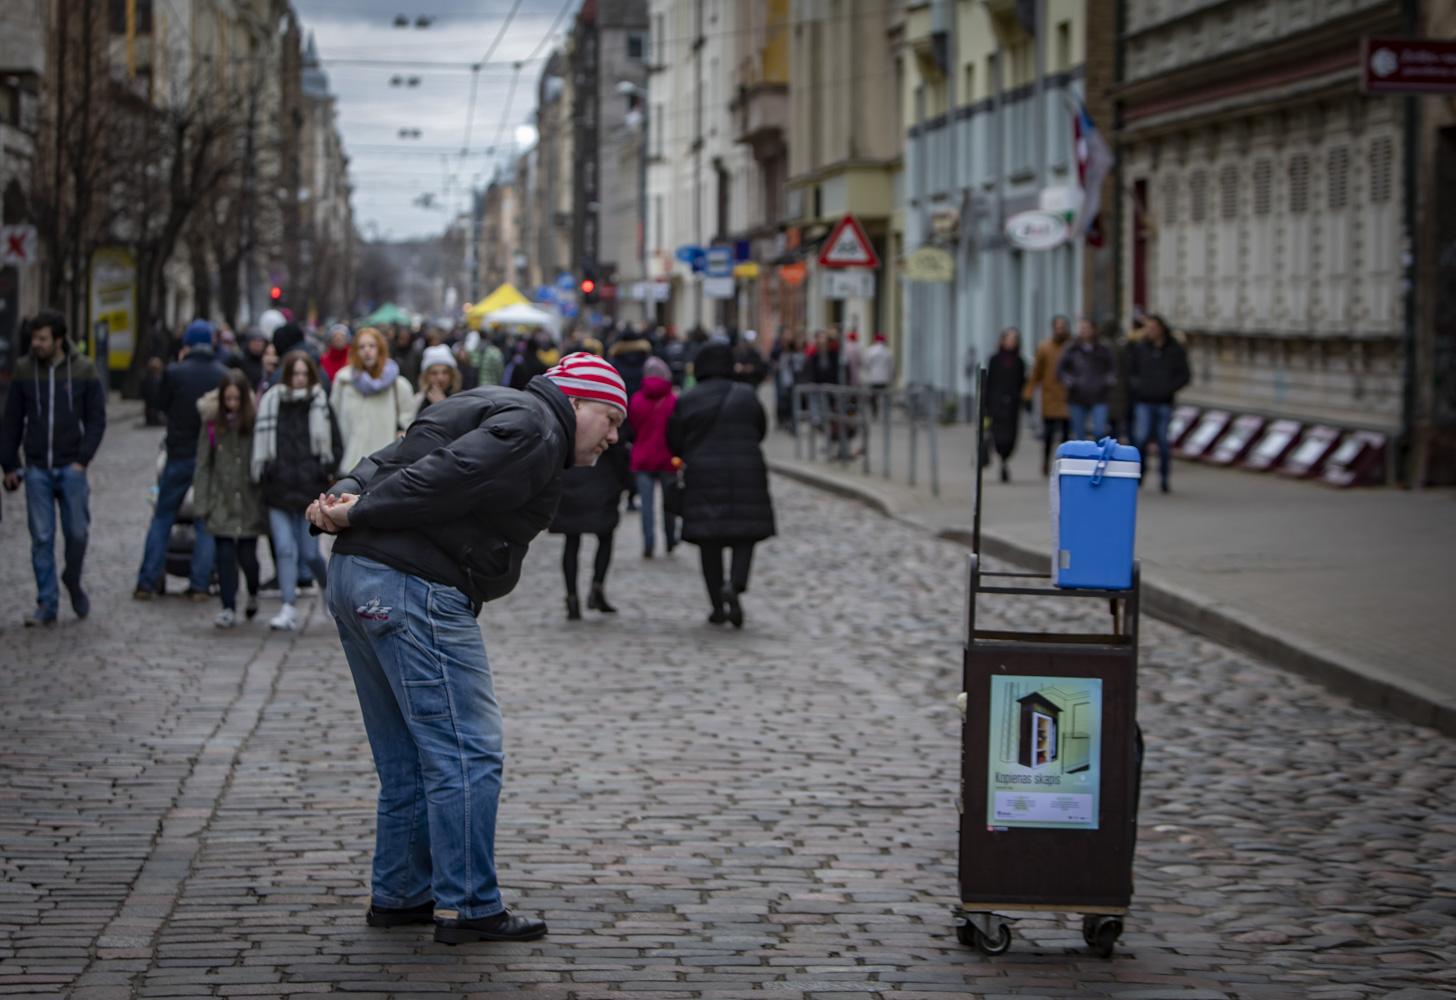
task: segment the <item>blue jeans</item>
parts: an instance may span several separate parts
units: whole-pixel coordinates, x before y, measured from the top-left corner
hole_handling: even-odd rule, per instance
[[[1071,425],[1069,439],[1074,440],[1086,439],[1097,440],[1106,434],[1107,427],[1108,405],[1104,403],[1089,405],[1069,403],[1069,414]],[[1092,426],[1088,427],[1089,420]]]
[[[1134,415],[1133,444],[1139,450],[1145,466],[1147,459],[1147,445],[1150,437],[1156,440],[1159,456],[1159,468],[1160,482],[1165,485],[1169,482],[1171,459],[1168,431],[1173,408],[1172,403],[1160,404],[1139,402],[1135,404]]]
[[[37,588],[37,605],[40,618],[55,619],[59,609],[59,594],[55,563],[56,507],[59,503],[65,562],[61,579],[73,595],[79,588],[89,533],[89,486],[85,472],[66,466],[54,469],[26,467],[23,477],[25,488],[33,567]]]
[[[314,580],[323,585],[326,580],[326,566],[320,551],[317,537],[310,533],[307,519],[303,513],[291,513],[269,506],[268,514],[276,564],[275,568],[282,602],[290,606],[296,602],[297,584],[302,567],[306,564],[311,568]]]
[[[168,540],[178,512],[194,478],[196,458],[167,460],[158,483],[159,491],[155,510],[145,539],[143,556],[137,579],[137,588],[155,591],[160,590],[164,576]],[[190,585],[194,590],[207,591],[210,581],[214,557],[214,541],[200,520],[195,523],[195,538],[190,565]]]
[[[669,472],[650,472],[640,471],[635,474],[638,494],[641,502],[641,516],[644,551],[650,553],[655,549],[655,488],[658,483],[662,484],[665,491],[676,479],[676,474]],[[667,545],[673,548],[678,542],[678,517],[664,510],[664,522]]]
[[[504,759],[502,722],[479,624],[468,599],[458,589],[420,579],[358,555],[339,555],[333,559],[327,596],[353,678],[380,783],[372,877],[372,902],[383,907],[412,907],[434,899],[437,917],[471,919],[503,912],[494,861],[494,838]]]

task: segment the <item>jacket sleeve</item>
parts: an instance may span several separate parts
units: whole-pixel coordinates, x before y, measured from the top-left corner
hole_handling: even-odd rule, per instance
[[[1031,401],[1034,397],[1035,389],[1042,381],[1044,377],[1045,362],[1046,354],[1041,349],[1037,349],[1034,354],[1033,364],[1030,376],[1025,383],[1022,395],[1024,400]]]
[[[329,419],[333,460],[328,471],[331,475],[336,472],[343,460],[344,450],[340,426],[335,412],[330,405],[329,410]]]
[[[667,423],[666,438],[671,455],[680,457],[684,454],[685,436],[685,426],[681,414],[681,407],[676,405]]]
[[[85,433],[80,447],[79,460],[80,464],[89,466],[99,448],[106,429],[106,401],[102,382],[99,376],[86,382],[82,397],[82,405]]]
[[[14,471],[19,467],[19,452],[25,416],[24,387],[18,380],[11,387],[7,395],[3,420],[0,424],[0,467],[7,473]]]
[[[157,393],[156,408],[163,414],[164,419],[170,417],[170,410],[174,392],[172,366],[168,366],[163,372]]]
[[[385,530],[417,528],[426,523],[443,523],[474,514],[518,509],[545,486],[554,472],[559,455],[539,433],[502,421],[488,421],[476,429],[438,447],[363,494],[351,514],[351,524]]]
[[[393,387],[398,405],[398,417],[396,432],[407,429],[413,421],[419,410],[418,402],[409,382],[401,376],[395,379]]]
[[[1174,361],[1174,370],[1171,388],[1171,392],[1176,393],[1188,385],[1191,380],[1191,372],[1188,361],[1186,349],[1175,341],[1171,341],[1175,344]]]
[[[208,423],[204,420],[199,435],[197,449],[195,470],[193,478],[193,507],[198,516],[205,517],[210,508],[212,481],[213,476],[208,431]]]
[[[1063,350],[1056,364],[1056,379],[1066,386],[1070,387],[1076,382],[1076,375],[1073,365],[1073,355],[1071,350]]]
[[[1130,398],[1135,402],[1141,390],[1142,374],[1142,351],[1140,345],[1135,342],[1128,345],[1126,355],[1127,390]]]

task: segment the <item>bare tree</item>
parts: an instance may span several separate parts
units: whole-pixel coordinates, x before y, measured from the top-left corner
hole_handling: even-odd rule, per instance
[[[65,310],[72,330],[82,331],[90,262],[115,217],[111,188],[119,161],[118,152],[109,142],[111,123],[109,113],[114,87],[107,70],[106,44],[109,38],[106,5],[98,0],[83,0],[57,6],[50,39],[51,80],[42,105],[33,180],[29,187],[26,212],[36,222],[44,259],[48,303]]]
[[[115,188],[121,210],[116,229],[136,258],[136,324],[140,341],[127,378],[129,385],[140,382],[147,358],[157,347],[146,340],[156,336],[153,320],[165,295],[164,271],[193,217],[238,171],[239,161],[231,141],[240,125],[235,94],[210,58],[197,58],[181,78],[166,81],[161,95],[150,101],[132,101],[114,115],[113,143],[124,152]]]

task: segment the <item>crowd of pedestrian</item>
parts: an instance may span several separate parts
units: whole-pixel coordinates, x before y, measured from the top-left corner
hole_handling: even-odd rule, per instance
[[[262,593],[276,590],[281,604],[266,622],[279,631],[299,626],[298,595],[328,581],[328,565],[305,516],[309,505],[360,464],[402,438],[426,413],[466,391],[495,386],[522,392],[571,355],[590,356],[622,378],[629,417],[597,462],[565,472],[547,530],[563,537],[562,562],[568,620],[583,616],[578,569],[583,535],[596,545],[584,608],[603,614],[616,613],[605,592],[622,506],[641,519],[644,560],[671,553],[685,540],[699,546],[710,622],[741,627],[753,545],[772,535],[774,524],[761,445],[768,421],[753,389],[779,367],[751,332],[639,328],[626,324],[569,329],[560,339],[548,331],[393,326],[352,328],[343,322],[309,329],[283,315],[281,321],[235,334],[201,319],[188,324],[163,357],[151,359],[141,385],[146,424],[163,428],[153,506],[131,595],[140,601],[164,594],[167,575],[186,575],[185,600],[221,602],[213,623],[223,630],[258,617]],[[76,353],[59,314],[44,313],[31,321],[31,349],[23,359],[0,434],[7,489],[25,480],[39,599],[28,624],[52,625],[59,609],[54,567],[55,510],[58,506],[67,562],[61,578],[80,617],[90,610],[81,579],[88,519],[85,471],[105,432],[105,396],[90,360]],[[265,580],[258,545],[268,545],[272,571]],[[725,577],[724,552],[733,553]]]

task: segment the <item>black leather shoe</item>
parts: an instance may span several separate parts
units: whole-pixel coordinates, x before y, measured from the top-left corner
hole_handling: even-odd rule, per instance
[[[608,603],[604,591],[604,585],[595,582],[592,587],[588,602],[588,608],[607,614],[615,614],[618,610]]]
[[[491,917],[463,920],[447,920],[437,921],[434,936],[436,942],[451,945],[484,941],[529,941],[538,939],[547,935],[547,926],[544,920],[525,918],[507,911]]]
[[[408,925],[421,925],[433,923],[434,902],[432,901],[415,907],[405,908],[395,908],[372,905],[366,913],[366,923],[373,927],[390,927]]]
[[[567,620],[572,621],[576,621],[581,619],[581,613],[579,597],[575,594],[571,594],[566,597]]]
[[[730,588],[725,595],[726,613],[727,620],[736,628],[741,629],[744,623],[744,617],[738,594],[734,589]]]

